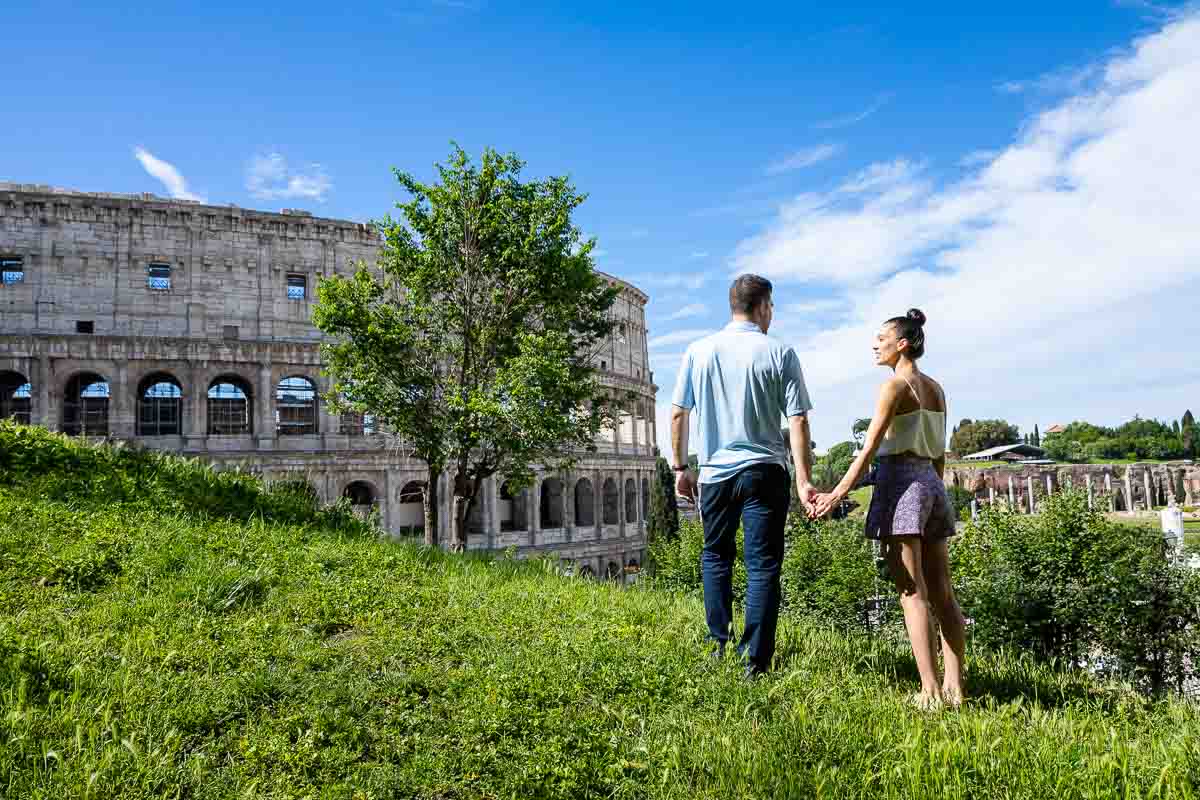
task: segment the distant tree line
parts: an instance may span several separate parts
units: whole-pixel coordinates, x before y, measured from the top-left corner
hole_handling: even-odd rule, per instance
[[[1194,458],[1200,447],[1200,431],[1196,427],[1192,412],[1188,409],[1181,419],[1170,423],[1138,417],[1114,429],[1080,421],[1072,422],[1063,431],[1047,435],[1041,444],[1048,456],[1057,460],[1077,462],[1117,459],[1161,460]]]

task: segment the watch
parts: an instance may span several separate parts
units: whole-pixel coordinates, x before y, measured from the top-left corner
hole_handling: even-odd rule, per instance
[[[687,471],[691,467],[684,465],[686,466],[676,466],[672,465],[672,471],[677,472],[682,472]]]

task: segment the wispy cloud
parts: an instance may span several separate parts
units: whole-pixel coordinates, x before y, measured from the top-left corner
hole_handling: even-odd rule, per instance
[[[311,199],[322,203],[332,187],[332,182],[319,163],[313,163],[302,169],[292,169],[280,153],[270,153],[265,155],[256,155],[249,163],[246,170],[245,188],[255,199]]]
[[[786,313],[800,315],[811,315],[820,314],[847,309],[848,301],[844,299],[836,299],[832,298],[819,300],[788,303],[784,305],[783,309]]]
[[[842,148],[841,144],[831,143],[824,143],[798,150],[786,157],[770,164],[764,170],[767,175],[776,175],[809,167],[832,158],[840,152]]]
[[[1060,68],[1032,79],[1004,81],[996,86],[998,90],[1007,94],[1015,94],[1033,91],[1049,94],[1064,94],[1078,92],[1085,88],[1088,83],[1101,76],[1104,66],[1098,62],[1079,67]]]
[[[653,350],[669,346],[689,343],[712,333],[713,329],[682,329],[651,338],[647,342],[648,349]]]
[[[928,366],[946,386],[959,417],[1029,413],[1028,424],[1053,418],[1120,421],[1136,414],[1175,414],[1196,381],[1179,377],[1173,388],[1153,388],[1195,357],[1179,322],[1200,305],[1200,232],[1194,216],[1200,161],[1200,12],[1170,23],[1095,67],[1096,80],[1029,118],[1008,146],[984,158],[960,178],[942,182],[909,157],[877,164],[830,191],[796,196],[768,221],[761,233],[743,240],[735,250],[735,267],[781,279],[780,285],[815,285],[848,298],[838,323],[794,338],[819,407],[821,392],[836,386],[839,404],[869,409],[875,372],[868,348],[878,322],[916,305],[929,316]],[[1097,353],[1103,353],[1106,373],[1129,376],[1122,392],[1095,392]],[[837,441],[845,437],[850,411],[845,418],[817,420],[817,439]],[[1015,380],[1027,388],[1017,406],[998,388]],[[1155,341],[1155,347],[1111,348],[1108,342]]]
[[[659,273],[648,275],[638,281],[639,285],[643,283],[647,285],[670,289],[678,289],[697,290],[704,286],[707,282],[720,273],[711,270],[707,271],[686,271]]]
[[[206,202],[205,198],[192,192],[188,188],[186,180],[174,165],[158,158],[142,147],[136,147],[133,154],[148,174],[161,182],[172,198],[202,202]]]
[[[811,127],[818,130],[828,130],[851,126],[865,120],[877,112],[892,99],[892,94],[888,93],[880,96],[866,108],[854,113],[830,118],[813,123]]]
[[[700,316],[706,313],[708,309],[706,305],[702,303],[692,303],[681,308],[669,315],[666,319],[669,321],[675,321],[691,317]]]
[[[703,259],[709,257],[709,252],[705,251],[697,251],[691,253],[689,257],[692,259]]]

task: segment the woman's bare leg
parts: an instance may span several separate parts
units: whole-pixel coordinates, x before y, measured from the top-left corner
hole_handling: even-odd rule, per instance
[[[930,616],[930,605],[922,565],[922,542],[919,536],[895,537],[887,541],[887,558],[893,579],[899,593],[907,630],[922,684],[921,700],[932,702],[939,700],[941,696],[934,637]]]
[[[955,595],[950,575],[948,548],[945,538],[925,543],[923,555],[923,564],[932,610],[940,625],[944,664],[943,695],[947,702],[956,705],[961,702],[964,695],[963,682],[963,665],[965,654],[965,621]]]

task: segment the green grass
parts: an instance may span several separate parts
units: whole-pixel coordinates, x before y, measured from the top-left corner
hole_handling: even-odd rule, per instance
[[[850,512],[849,517],[857,519],[865,517],[868,511],[874,488],[873,486],[865,486],[850,492],[849,499],[857,504],[854,510]]]
[[[203,514],[112,497],[102,485],[49,494],[54,467],[36,476],[0,469],[0,798],[306,798],[700,798],[857,797],[1019,798],[1196,797],[1200,792],[1200,712],[1183,701],[1154,702],[1010,655],[970,654],[969,681],[975,697],[964,711],[923,715],[904,702],[916,687],[913,664],[902,643],[842,635],[816,622],[781,626],[779,672],[752,684],[743,681],[737,663],[707,658],[701,637],[702,605],[672,595],[560,577],[545,564],[451,556],[378,540],[364,529],[322,516],[279,521],[266,514],[222,518],[218,491]],[[175,479],[207,481],[202,469],[179,466]],[[238,504],[271,508],[270,497],[238,495]]]

